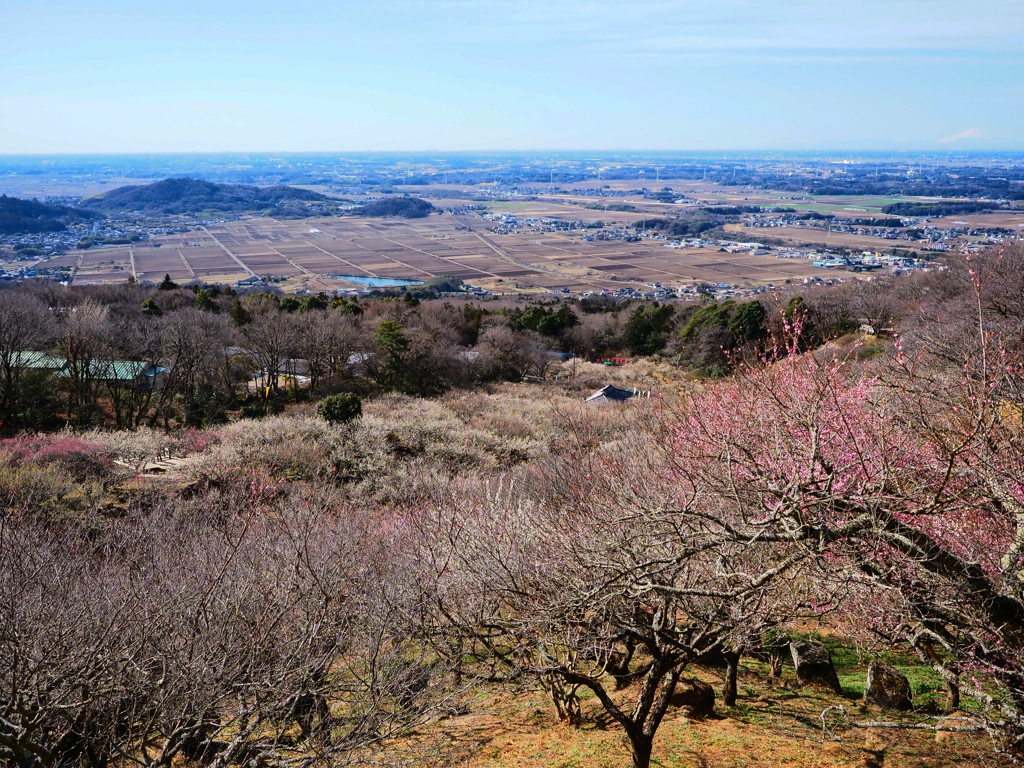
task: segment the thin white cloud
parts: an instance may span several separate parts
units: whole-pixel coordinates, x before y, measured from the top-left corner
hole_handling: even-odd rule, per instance
[[[940,139],[940,143],[952,143],[967,139],[972,139],[983,138],[984,134],[979,128],[971,128],[957,134]]]
[[[459,32],[488,30],[490,36],[520,41],[559,39],[563,44],[610,43],[637,50],[679,51],[808,50],[927,50],[931,49],[1018,50],[1024,39],[1024,10],[1018,0],[860,0],[855,3],[823,3],[817,0],[633,0],[625,4],[620,0],[391,0],[396,7],[426,23],[442,20]],[[367,0],[353,0],[360,6]]]

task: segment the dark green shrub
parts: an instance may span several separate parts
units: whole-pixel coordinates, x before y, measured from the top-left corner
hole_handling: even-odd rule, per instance
[[[350,393],[342,393],[327,397],[318,404],[317,411],[319,416],[330,423],[346,423],[362,415],[362,405],[361,400],[357,395]]]
[[[240,417],[246,419],[255,419],[264,417],[267,413],[266,408],[261,404],[257,403],[242,405],[239,412]]]

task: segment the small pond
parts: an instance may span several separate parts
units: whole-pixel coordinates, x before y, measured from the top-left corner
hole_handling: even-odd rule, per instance
[[[390,287],[422,285],[423,281],[394,278],[371,277],[365,276],[356,276],[332,274],[327,276],[331,278],[343,280],[371,287]]]

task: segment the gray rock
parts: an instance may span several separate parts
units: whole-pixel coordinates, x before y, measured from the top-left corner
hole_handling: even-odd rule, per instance
[[[842,689],[835,669],[828,650],[821,646],[809,643],[795,642],[789,644],[799,684],[824,688],[842,695]]]
[[[879,663],[871,663],[868,668],[867,679],[864,695],[864,702],[886,708],[906,711],[912,708],[912,692],[908,679],[894,667]]]

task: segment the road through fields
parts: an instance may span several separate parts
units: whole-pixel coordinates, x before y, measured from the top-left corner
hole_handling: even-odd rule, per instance
[[[251,269],[237,256],[224,245],[217,237],[212,234],[206,226],[203,226],[202,229],[223,251],[241,267],[252,277],[257,277],[257,274]]]

